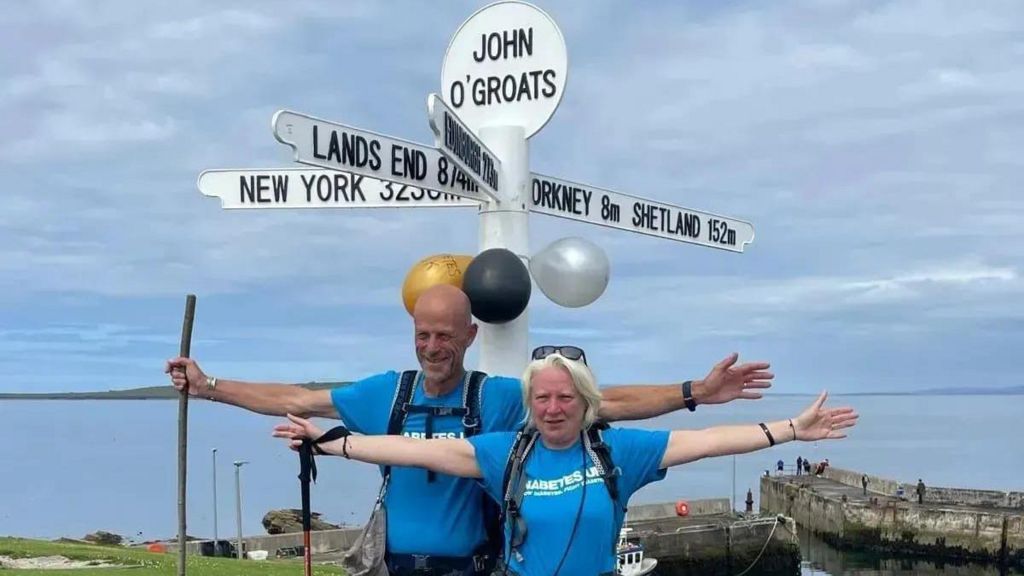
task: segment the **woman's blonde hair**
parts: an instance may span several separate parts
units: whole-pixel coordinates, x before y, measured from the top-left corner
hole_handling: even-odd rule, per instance
[[[528,364],[521,378],[521,385],[523,404],[525,408],[525,416],[524,423],[527,430],[535,428],[530,401],[532,390],[532,381],[537,372],[552,367],[565,369],[570,376],[576,391],[585,403],[586,407],[581,429],[586,430],[597,420],[602,397],[593,374],[587,365],[581,362],[568,359],[557,352],[539,360],[534,360]]]

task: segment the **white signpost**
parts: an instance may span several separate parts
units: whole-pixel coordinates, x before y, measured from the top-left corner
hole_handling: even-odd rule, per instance
[[[743,248],[753,240],[754,232],[750,223],[706,212],[689,209],[534,173],[531,179],[531,211],[548,215],[580,221],[657,237],[743,253]]]
[[[275,138],[293,148],[295,161],[323,169],[208,170],[199,175],[199,188],[205,195],[219,197],[224,208],[337,208],[435,206],[478,206],[480,217],[480,250],[504,247],[528,261],[528,220],[530,211],[672,240],[741,253],[754,237],[753,225],[744,221],[646,199],[549,176],[529,173],[528,139],[547,123],[563,96],[568,69],[565,42],[555,22],[537,6],[515,0],[504,0],[478,10],[455,32],[444,58],[441,95],[428,95],[428,119],[435,136],[435,148],[289,111],[277,111],[272,121]],[[480,369],[492,373],[518,375],[528,360],[528,311],[504,325],[482,324],[480,332]]]
[[[489,197],[480,190],[469,174],[464,171],[436,149],[294,112],[282,110],[275,113],[272,122],[275,137],[281,142],[292,147],[296,161],[304,164],[344,171],[415,187],[453,194],[483,202]]]
[[[334,170],[309,168],[289,168],[285,169],[207,170],[201,173],[198,180],[198,188],[205,195],[219,198],[224,209],[300,208],[402,208],[411,206],[422,207],[479,207],[479,203],[453,195]]]

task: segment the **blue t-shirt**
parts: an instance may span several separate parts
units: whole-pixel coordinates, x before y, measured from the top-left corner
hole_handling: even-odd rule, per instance
[[[427,471],[419,468],[392,467],[390,483],[385,498],[388,517],[387,546],[390,553],[411,553],[458,557],[470,556],[486,539],[482,506],[484,496],[476,480],[437,474],[432,482],[428,482]],[[378,435],[386,434],[400,373],[391,370],[331,391],[333,404],[347,427],[358,433]],[[524,418],[520,384],[517,379],[491,375],[484,382],[481,389],[481,433],[514,430]],[[462,407],[465,378],[455,390],[441,397],[426,397],[421,380],[416,382],[411,399],[412,404],[435,406]],[[433,437],[461,438],[464,434],[462,418],[458,416],[436,416],[433,420]],[[403,436],[424,437],[426,414],[410,412],[406,419]]]
[[[525,469],[526,487],[522,503],[522,515],[527,527],[525,540],[519,549],[522,561],[506,549],[506,559],[511,569],[522,576],[552,576],[562,556],[566,554],[560,575],[593,575],[616,570],[615,548],[624,518],[622,506],[614,506],[603,480],[598,474],[593,461],[587,458],[586,483],[583,482],[584,451],[579,441],[569,448],[558,450],[547,449],[539,438],[526,458]],[[643,485],[663,479],[666,471],[659,468],[668,443],[669,432],[611,428],[603,431],[603,439],[610,446],[612,462],[623,471],[618,483],[622,505]],[[505,469],[515,438],[515,432],[501,432],[469,438],[475,449],[476,460],[483,474],[482,484],[492,498],[501,501]],[[510,536],[507,524],[505,530],[506,545]],[[577,530],[569,543],[574,524]]]

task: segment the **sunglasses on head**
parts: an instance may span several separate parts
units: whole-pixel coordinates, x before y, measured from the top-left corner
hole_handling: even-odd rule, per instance
[[[532,360],[539,360],[547,357],[553,354],[558,354],[569,360],[579,361],[586,365],[587,363],[584,351],[580,348],[575,346],[556,346],[546,345],[535,348],[532,353]]]

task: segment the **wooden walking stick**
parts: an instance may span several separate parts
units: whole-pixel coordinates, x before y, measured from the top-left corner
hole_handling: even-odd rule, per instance
[[[177,504],[178,518],[178,576],[185,576],[186,572],[186,479],[187,449],[188,384],[186,379],[185,386],[180,390],[178,417],[178,500]],[[196,300],[196,295],[187,294],[180,344],[180,356],[189,358]]]

